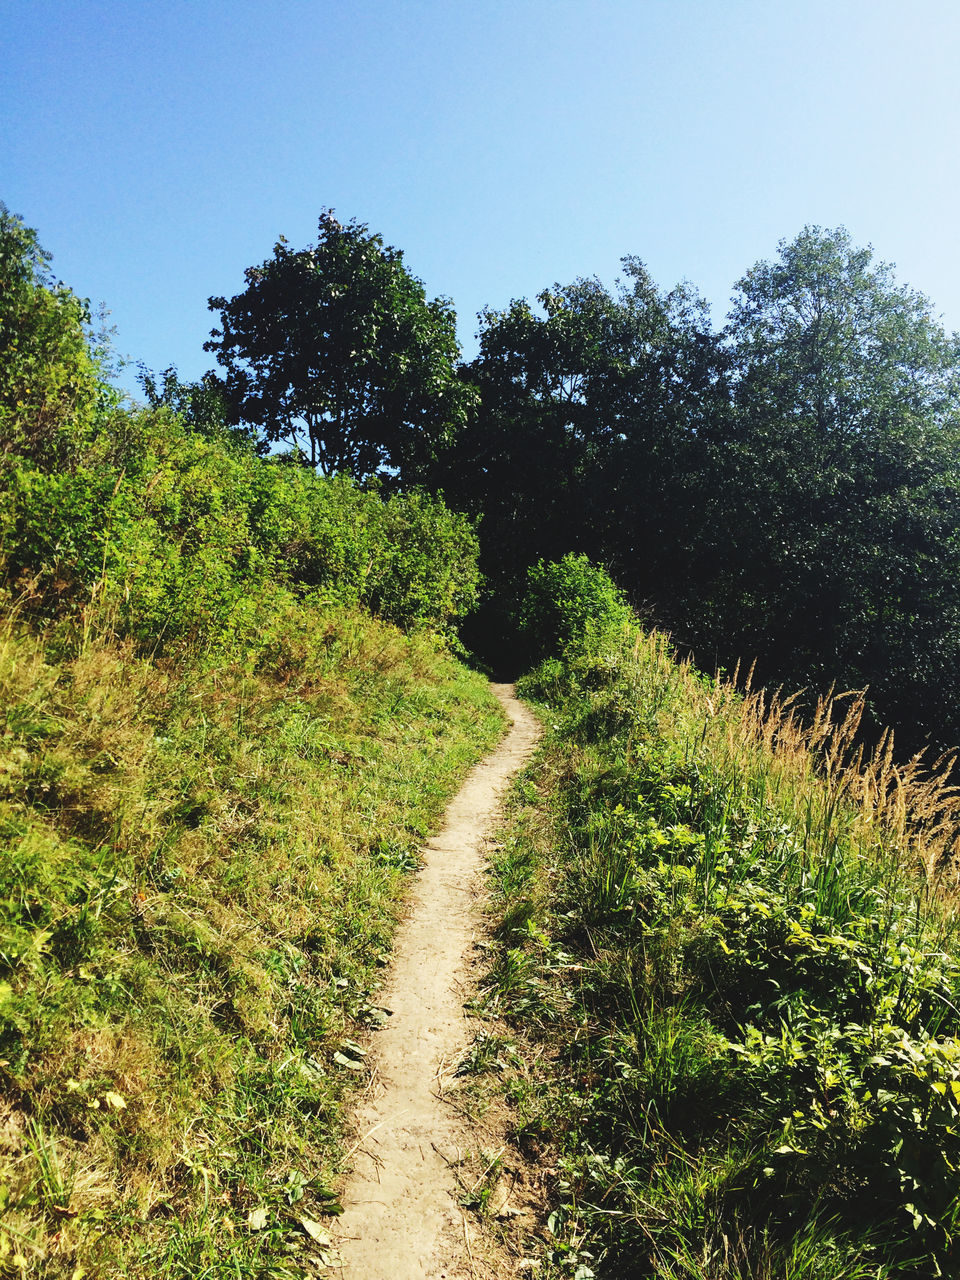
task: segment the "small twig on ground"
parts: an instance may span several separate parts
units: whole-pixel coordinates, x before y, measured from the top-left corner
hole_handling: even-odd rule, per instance
[[[349,1160],[366,1142],[372,1135],[372,1134],[389,1122],[387,1120],[396,1120],[407,1112],[399,1112],[393,1116],[379,1122],[373,1126],[364,1134],[357,1141],[344,1155],[344,1161]],[[373,1153],[368,1153],[375,1164],[380,1164],[379,1158]]]
[[[474,1258],[469,1237],[466,1215],[462,1214],[462,1222],[464,1238],[471,1272],[471,1276],[476,1277]]]

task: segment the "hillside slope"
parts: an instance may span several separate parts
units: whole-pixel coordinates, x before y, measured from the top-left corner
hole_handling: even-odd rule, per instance
[[[486,1010],[512,1022],[511,1041],[490,1048],[513,1111],[518,1145],[556,1170],[540,1275],[631,1280],[873,1280],[957,1275],[960,1268],[960,967],[956,904],[960,810],[948,760],[937,770],[894,764],[889,740],[869,759],[855,745],[862,697],[827,699],[804,725],[790,701],[704,676],[675,659],[664,636],[643,633],[610,595],[608,612],[582,616],[584,599],[598,600],[587,565],[569,560],[535,573],[534,598],[552,586],[532,620],[564,647],[518,686],[541,704],[548,727],[541,756],[515,790],[513,812],[497,853],[498,945],[487,985]]]
[[[107,381],[84,302],[53,277],[33,231],[0,206],[0,1274],[63,1277],[277,1277],[307,1274],[319,1259],[317,1215],[336,1209],[329,1190],[338,1167],[341,1102],[357,1069],[356,1028],[383,1016],[369,1001],[376,968],[384,962],[418,848],[469,767],[503,731],[503,717],[484,680],[449,657],[457,620],[477,597],[477,539],[470,522],[422,492],[383,494],[378,484],[319,478],[296,454],[263,457],[252,434],[228,426],[221,401],[207,386],[182,387],[171,374],[146,408],[126,402]]]
[[[483,680],[448,658],[429,637],[408,637],[356,610],[290,608],[277,635],[242,664],[177,663],[138,656],[130,644],[92,640],[55,662],[36,633],[8,621],[0,648],[3,855],[0,859],[0,1088],[1,1274],[57,1276],[301,1276],[313,1245],[308,1224],[331,1208],[329,1188],[338,1168],[341,1103],[351,1083],[355,1029],[381,1016],[368,997],[403,905],[403,882],[462,774],[502,732],[503,719]]]

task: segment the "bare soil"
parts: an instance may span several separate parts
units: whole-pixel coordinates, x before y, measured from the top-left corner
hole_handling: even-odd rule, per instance
[[[483,1133],[462,1118],[448,1093],[458,1063],[479,1027],[463,1009],[472,992],[471,967],[477,940],[482,937],[484,843],[492,829],[500,797],[511,778],[531,753],[538,737],[537,720],[514,698],[512,685],[492,685],[513,724],[502,744],[472,771],[448,809],[444,828],[423,849],[424,863],[411,895],[409,916],[398,933],[394,962],[379,1001],[393,1014],[371,1042],[373,1078],[356,1116],[355,1167],[342,1197],[345,1211],[338,1223],[337,1242],[344,1280],[485,1280],[517,1274],[516,1265],[459,1205],[458,1169],[476,1164],[478,1150],[489,1143],[489,1124]],[[505,1204],[504,1213],[520,1212]]]

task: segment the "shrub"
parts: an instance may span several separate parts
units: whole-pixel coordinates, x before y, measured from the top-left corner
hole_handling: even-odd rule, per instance
[[[322,478],[300,469],[289,480],[290,491],[297,496],[295,524],[283,553],[285,576],[295,587],[320,588],[347,603],[363,605],[379,616],[402,627],[424,626],[446,633],[475,604],[479,582],[477,537],[468,518],[450,511],[439,498],[417,491],[383,499],[375,488],[363,488],[347,477]]]
[[[587,637],[615,632],[631,621],[633,616],[622,595],[606,571],[592,563],[586,556],[569,553],[559,561],[547,562],[541,560],[528,570],[526,592],[519,610],[519,632],[531,662],[550,656],[566,655],[582,646]]]
[[[174,412],[161,410],[113,412],[87,446],[82,460],[66,471],[50,470],[31,457],[12,455],[0,473],[0,568],[8,585],[24,593],[35,612],[64,616],[95,599],[110,626],[151,646],[179,643],[228,648],[256,632],[258,603],[317,589],[328,600],[364,607],[406,629],[422,626],[447,635],[475,599],[478,581],[476,536],[467,519],[449,511],[440,500],[418,493],[383,498],[345,478],[323,479],[303,468],[257,457],[251,449],[190,431]]]

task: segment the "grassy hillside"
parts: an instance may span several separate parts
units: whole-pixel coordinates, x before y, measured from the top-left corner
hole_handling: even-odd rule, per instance
[[[800,726],[788,700],[744,693],[675,662],[665,639],[625,622],[613,597],[606,625],[599,615],[520,685],[543,708],[548,730],[541,756],[518,788],[496,868],[499,944],[486,998],[488,1009],[512,1021],[515,1057],[505,1076],[520,1145],[557,1170],[542,1276],[727,1280],[953,1276],[960,1266],[960,984],[955,889],[960,807],[943,769],[895,768],[887,743],[869,761],[853,746],[861,701],[848,695],[822,703],[811,725]],[[576,596],[568,591],[557,612],[576,622]],[[570,564],[554,585],[570,588]]]
[[[384,1016],[370,1003],[378,966],[384,963],[416,852],[466,768],[498,737],[503,722],[482,680],[451,661],[428,637],[407,637],[355,610],[290,608],[272,637],[242,665],[149,660],[124,643],[89,640],[55,660],[40,637],[15,621],[5,624],[0,645],[0,817],[4,848],[0,863],[0,1197],[0,1275],[176,1277],[298,1275],[319,1252],[313,1223],[326,1212],[343,1153],[340,1103],[358,1068],[357,1029]]]

